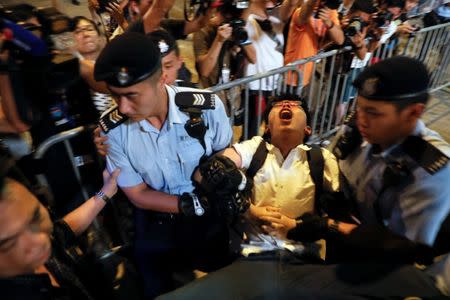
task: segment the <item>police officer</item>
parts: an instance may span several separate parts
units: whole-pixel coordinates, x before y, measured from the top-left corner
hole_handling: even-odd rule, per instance
[[[136,239],[135,250],[136,260],[144,281],[145,297],[152,298],[175,287],[172,277],[175,270],[197,268],[205,265],[210,268],[218,267],[226,261],[228,239],[223,225],[207,212],[211,203],[196,193],[190,179],[193,170],[199,163],[201,157],[225,148],[231,141],[232,133],[222,102],[214,99],[215,95],[204,91],[165,85],[164,75],[162,75],[160,50],[147,36],[137,33],[125,33],[108,44],[98,58],[95,67],[95,78],[100,81],[105,80],[119,107],[102,117],[100,122],[108,137],[109,151],[107,158],[107,169],[121,168],[121,173],[118,179],[118,184],[129,199],[136,207]],[[194,118],[181,109],[189,102],[207,108]],[[204,123],[196,123],[200,119]]]
[[[355,202],[354,223],[320,218],[301,223],[291,233],[292,237],[304,234],[307,226],[314,222],[325,231],[334,232],[343,246],[348,259],[373,259],[392,260],[398,262],[428,261],[436,252],[437,236],[450,210],[450,185],[446,184],[450,175],[449,157],[450,147],[437,133],[427,128],[420,119],[429,97],[428,89],[429,75],[424,65],[415,59],[404,57],[394,57],[368,67],[355,79],[354,84],[358,91],[355,126],[348,124],[338,139],[333,151],[340,160],[340,168],[348,188],[348,193]]]

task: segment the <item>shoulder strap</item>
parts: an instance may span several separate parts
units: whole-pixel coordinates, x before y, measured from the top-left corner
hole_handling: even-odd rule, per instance
[[[265,140],[262,140],[258,146],[258,147],[253,157],[249,167],[246,173],[248,177],[253,178],[260,168],[261,168],[265,161],[268,153]]]
[[[117,127],[121,124],[125,122],[128,118],[127,116],[119,112],[118,106],[114,106],[104,112],[100,118],[98,122],[100,126],[104,133],[108,133],[111,130]]]
[[[433,145],[418,136],[409,136],[402,144],[404,152],[410,156],[416,163],[430,174],[432,175],[437,172],[441,169],[449,162],[449,158],[437,148]]]
[[[315,207],[316,211],[319,211],[319,206],[318,208],[320,196],[322,195],[323,189],[323,182],[324,160],[323,155],[320,146],[315,145],[311,145],[311,150],[307,151],[307,155],[310,172],[313,181],[315,185]]]

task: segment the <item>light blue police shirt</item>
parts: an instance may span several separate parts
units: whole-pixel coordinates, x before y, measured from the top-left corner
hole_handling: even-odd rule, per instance
[[[379,205],[382,218],[385,225],[395,233],[404,236],[413,241],[419,242],[432,246],[441,224],[450,211],[450,164],[448,163],[436,173],[431,175],[408,156],[399,150],[398,144],[393,146],[378,154],[373,153],[373,146],[365,142],[360,147],[348,156],[346,160],[340,160],[340,168],[350,188],[357,203],[362,223],[373,224],[378,222],[375,214],[374,203],[381,193]],[[397,161],[407,166],[412,173],[412,183],[406,185],[383,189],[382,177],[388,161]],[[421,137],[436,147],[448,157],[450,154],[450,145],[443,140],[439,134],[425,127],[424,123],[419,120],[413,134]]]
[[[175,102],[175,96],[177,92],[186,91],[203,91],[195,89],[170,86],[166,86],[169,104],[168,116],[161,129],[159,130],[152,126],[147,120],[135,121],[128,120],[108,133],[108,141],[110,148],[107,158],[107,167],[110,172],[119,167],[121,172],[118,178],[118,186],[123,187],[130,187],[138,185],[144,182],[152,189],[170,194],[180,194],[193,191],[193,186],[191,180],[191,175],[205,151],[198,140],[189,136],[184,127],[189,118],[188,114],[181,112]],[[210,155],[229,146],[232,136],[232,130],[222,102],[216,95],[215,110],[204,110],[203,118],[208,129],[205,135],[206,154]]]

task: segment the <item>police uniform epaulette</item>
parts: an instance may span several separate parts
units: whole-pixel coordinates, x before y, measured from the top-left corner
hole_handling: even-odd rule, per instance
[[[128,119],[128,117],[120,112],[118,108],[118,106],[116,106],[109,109],[103,113],[99,120],[99,124],[104,133],[108,133],[111,130],[115,128],[124,122]]]
[[[193,90],[191,91],[183,91],[177,92],[175,98],[175,102],[177,106],[181,109],[197,108],[202,110],[205,109],[215,109],[215,94],[211,92]]]
[[[449,158],[437,148],[433,145],[418,136],[409,136],[402,144],[404,152],[412,158],[418,165],[424,169],[430,174],[432,175],[437,172],[445,166],[448,162]]]

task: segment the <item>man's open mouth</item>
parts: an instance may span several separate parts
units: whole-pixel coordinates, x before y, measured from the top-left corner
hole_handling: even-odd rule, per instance
[[[284,108],[286,109],[282,109],[279,114],[280,119],[284,120],[288,120],[292,119],[292,111],[290,109]]]

